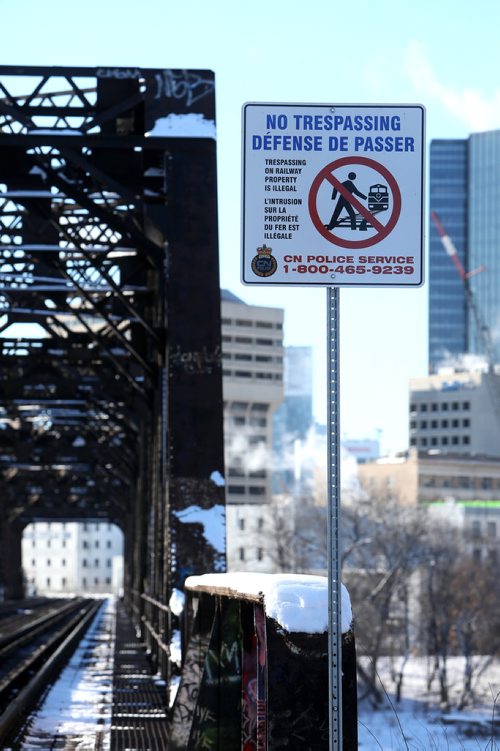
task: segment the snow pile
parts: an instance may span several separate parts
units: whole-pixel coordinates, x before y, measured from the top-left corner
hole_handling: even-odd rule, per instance
[[[191,113],[181,115],[172,113],[165,117],[161,117],[156,120],[152,130],[145,134],[148,137],[154,136],[159,137],[215,138],[216,133],[214,121],[205,119],[203,114]]]
[[[182,510],[173,512],[180,522],[188,524],[193,523],[200,523],[204,528],[204,534],[206,539],[216,551],[224,553],[225,549],[225,506],[221,505],[217,505],[207,509],[193,505]]]
[[[328,630],[328,578],[320,576],[296,574],[256,574],[244,572],[236,572],[227,574],[209,574],[189,577],[186,581],[186,589],[209,591],[214,593],[251,598],[262,597],[267,616],[275,619],[287,632],[322,633]],[[342,633],[348,632],[352,622],[352,612],[350,598],[346,588],[342,585],[341,619]]]

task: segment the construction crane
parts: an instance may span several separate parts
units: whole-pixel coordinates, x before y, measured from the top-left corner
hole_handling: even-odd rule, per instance
[[[466,272],[451,237],[447,234],[439,217],[435,211],[431,211],[431,217],[435,224],[445,251],[452,261],[463,283],[467,306],[473,315],[478,334],[486,360],[488,370],[486,379],[498,423],[500,424],[500,386],[495,375],[495,350],[490,328],[485,321],[475,300],[469,281],[474,276],[484,271],[486,267],[482,265],[476,269]]]
[[[435,224],[441,240],[443,247],[455,266],[463,284],[467,305],[473,316],[488,366],[488,371],[494,373],[495,359],[495,350],[490,328],[483,319],[481,312],[476,303],[469,281],[474,276],[482,272],[487,268],[483,265],[471,271],[466,272],[451,237],[447,234],[439,217],[435,211],[431,211],[431,216]]]

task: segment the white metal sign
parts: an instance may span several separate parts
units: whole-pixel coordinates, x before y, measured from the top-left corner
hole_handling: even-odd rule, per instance
[[[420,105],[319,105],[248,103],[243,106],[243,165],[242,280],[244,284],[417,287],[423,282],[424,108]]]

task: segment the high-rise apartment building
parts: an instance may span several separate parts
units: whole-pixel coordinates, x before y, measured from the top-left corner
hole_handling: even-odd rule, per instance
[[[226,488],[227,557],[229,570],[276,571],[276,545],[278,530],[275,510],[272,505],[273,431],[273,415],[283,399],[283,309],[248,305],[227,290],[221,291],[223,376]]]
[[[272,493],[271,471],[272,463],[272,415],[283,399],[283,309],[248,305],[231,293],[223,290],[221,295],[222,305],[222,337],[224,416],[227,503],[269,503]]]
[[[500,338],[494,339],[500,323],[500,267],[498,209],[500,198],[500,130],[472,134],[465,140],[435,140],[431,143],[430,158],[430,209],[438,214],[446,232],[453,241],[465,271],[470,273],[485,267],[470,277],[468,281],[476,305],[484,322],[491,332],[495,346],[495,361],[500,363]],[[429,237],[429,370],[436,373],[441,365],[463,354],[485,354],[473,314],[467,305],[463,283],[454,264],[444,250],[435,223],[430,219]]]

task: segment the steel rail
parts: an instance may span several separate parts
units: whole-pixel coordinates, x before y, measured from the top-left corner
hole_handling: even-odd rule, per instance
[[[89,603],[82,614],[72,620],[51,642],[51,655],[43,654],[44,663],[29,682],[25,685],[0,716],[0,745],[12,737],[22,727],[27,715],[36,707],[38,701],[50,682],[54,680],[70,657],[101,606],[102,602],[98,601]]]

